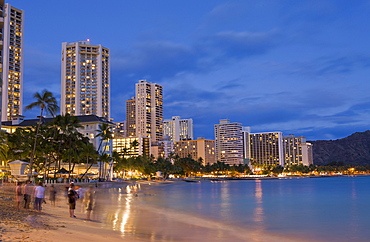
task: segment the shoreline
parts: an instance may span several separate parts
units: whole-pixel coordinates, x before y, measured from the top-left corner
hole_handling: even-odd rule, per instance
[[[86,215],[81,209],[82,203],[78,202],[75,212],[77,218],[69,218],[68,206],[63,195],[63,188],[68,184],[54,184],[58,189],[58,197],[55,206],[51,205],[47,193],[45,199],[47,203],[42,205],[42,213],[35,212],[31,209],[27,210],[22,208],[17,212],[14,197],[15,184],[0,186],[0,204],[1,208],[0,235],[0,242],[24,241],[31,242],[41,241],[46,242],[53,242],[66,240],[66,236],[68,236],[68,241],[103,241],[109,239],[109,241],[122,241],[120,233],[107,228],[103,228],[100,221],[95,220],[89,221],[85,219]],[[83,187],[90,184],[75,184]],[[130,183],[121,183],[120,186],[125,185]],[[98,185],[103,187],[103,184]]]
[[[20,218],[13,217],[0,222],[0,242],[7,242],[19,241],[34,242],[38,241],[51,242],[67,240],[72,242],[91,241],[155,241],[188,241],[201,240],[206,241],[211,238],[217,242],[232,240],[233,241],[268,241],[272,242],[283,241],[291,242],[296,241],[310,241],[305,239],[290,238],[276,234],[268,234],[261,231],[247,231],[239,228],[227,226],[220,221],[213,221],[194,214],[187,214],[175,211],[168,213],[162,208],[157,208],[143,203],[140,197],[150,195],[156,185],[166,185],[182,181],[140,181],[135,183],[141,185],[138,198],[123,192],[117,195],[111,193],[111,198],[122,199],[124,205],[129,199],[131,210],[123,205],[115,211],[116,218],[110,218],[111,224],[106,224],[103,220],[107,218],[99,218],[99,212],[91,215],[92,221],[87,221],[85,213],[81,211],[81,202],[77,204],[75,212],[77,218],[69,218],[68,206],[63,195],[63,187],[67,184],[58,184],[58,200],[55,207],[50,204],[46,194],[47,204],[43,204],[43,212],[39,213],[32,211],[16,211],[14,199],[14,186],[0,186],[0,201],[5,202],[10,214],[20,214]],[[104,188],[125,187],[134,183],[130,182],[122,182],[118,183],[99,183],[98,191],[104,191]],[[5,197],[9,194],[13,195],[12,201]],[[84,187],[90,184],[75,184]],[[107,213],[101,213],[100,215],[107,215]]]

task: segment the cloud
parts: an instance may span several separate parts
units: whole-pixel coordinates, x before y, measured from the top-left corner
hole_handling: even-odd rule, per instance
[[[320,57],[308,62],[302,62],[298,64],[296,71],[300,74],[305,73],[318,76],[329,75],[335,74],[340,75],[353,73],[356,69],[363,68],[370,66],[370,56],[364,55],[357,55],[351,54],[353,55],[337,56],[328,56]]]
[[[264,54],[273,47],[277,45],[278,33],[276,30],[265,32],[243,32],[227,31],[221,32],[205,37],[202,45],[208,52],[209,56],[215,56],[219,61],[225,58],[230,59],[240,59],[250,57],[255,55],[259,55]]]
[[[231,90],[235,90],[240,88],[244,88],[245,86],[240,82],[244,82],[243,81],[239,79],[235,79],[233,80],[227,81],[225,85],[225,82],[221,82],[222,86],[218,87],[218,89],[216,90],[222,91]]]
[[[118,54],[112,54],[112,71],[122,76],[139,79],[144,78],[156,80],[172,77],[186,73],[191,73],[208,72],[215,69],[219,65],[228,63],[255,55],[264,54],[276,44],[277,31],[260,32],[256,33],[250,32],[238,32],[228,31],[206,36],[196,40],[194,44],[183,44],[166,41],[146,41],[134,44],[129,50]]]
[[[127,75],[135,76],[141,78],[146,76],[146,77],[154,79],[161,79],[165,77],[169,77],[174,76],[181,72],[197,69],[197,55],[192,48],[187,46],[170,42],[156,41],[141,42],[134,45],[129,52],[123,53],[119,55],[113,55],[112,62],[116,64],[111,68],[119,69]]]

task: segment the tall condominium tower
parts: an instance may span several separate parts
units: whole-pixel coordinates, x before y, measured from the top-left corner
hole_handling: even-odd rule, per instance
[[[164,120],[163,125],[163,135],[164,137],[168,137],[171,141],[175,142],[185,140],[193,140],[193,120],[191,119],[180,119],[180,116],[173,116],[172,119],[166,120]]]
[[[242,123],[230,123],[229,119],[224,119],[220,120],[220,124],[214,125],[215,133],[215,145],[216,157],[217,161],[224,162],[231,165],[238,165],[244,163],[243,154],[244,156],[243,146]]]
[[[1,120],[4,121],[11,120],[15,116],[23,115],[22,114],[23,84],[23,31],[24,15],[23,11],[13,7],[9,3],[4,4],[4,0],[0,0],[0,24],[1,36],[0,46],[1,50],[0,55],[0,69],[2,81],[1,116]]]
[[[265,132],[261,133],[250,133],[250,160],[253,167],[263,165],[279,165],[284,166],[284,156],[283,141],[283,137],[282,132]]]
[[[135,137],[136,135],[136,123],[135,125],[136,120],[136,116],[135,111],[136,113],[135,103],[135,99],[134,97],[129,100],[126,101],[126,136],[129,137]]]
[[[158,84],[149,82],[145,80],[140,80],[139,83],[136,83],[135,109],[136,119],[136,137],[149,137],[151,140],[151,144],[155,146],[161,140],[163,135],[162,131],[163,113],[163,105],[162,86]]]
[[[101,46],[102,45],[91,45],[89,40],[81,41],[68,43],[66,42],[62,43],[61,92],[61,113],[63,114],[68,113],[72,115],[96,115],[100,117],[110,118],[110,64],[109,49]]]

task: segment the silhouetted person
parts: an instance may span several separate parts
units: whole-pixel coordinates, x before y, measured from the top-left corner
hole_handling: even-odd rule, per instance
[[[77,192],[74,190],[74,186],[75,187],[73,183],[71,183],[68,190],[68,199],[69,209],[70,217],[72,218],[76,218],[74,211],[76,207],[76,201],[78,198]]]
[[[55,206],[56,194],[57,192],[53,184],[52,184],[49,190],[49,197],[50,203],[54,206]]]
[[[87,216],[86,218],[87,220],[91,220],[90,218],[91,212],[93,208],[95,198],[94,195],[93,187],[91,186],[90,185],[88,189],[85,193],[84,199],[84,203],[86,207],[86,212]]]
[[[33,186],[29,180],[28,179],[22,187],[22,190],[24,202],[24,207],[25,209],[29,209],[30,207],[31,197],[33,190]]]
[[[15,188],[15,194],[16,208],[18,212],[20,210],[20,206],[22,199],[23,195],[22,197],[22,189],[21,182],[18,182]]]

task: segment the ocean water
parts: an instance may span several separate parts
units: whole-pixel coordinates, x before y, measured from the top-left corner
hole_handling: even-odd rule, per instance
[[[203,181],[199,183],[179,182],[154,186],[149,189],[142,187],[138,189],[137,194],[126,187],[107,189],[104,197],[109,198],[100,204],[102,219],[104,225],[122,233],[122,237],[156,241],[185,241],[189,239],[204,238],[208,241],[284,241],[284,239],[294,241],[370,241],[370,177],[339,177],[261,180],[243,180],[219,182]]]

